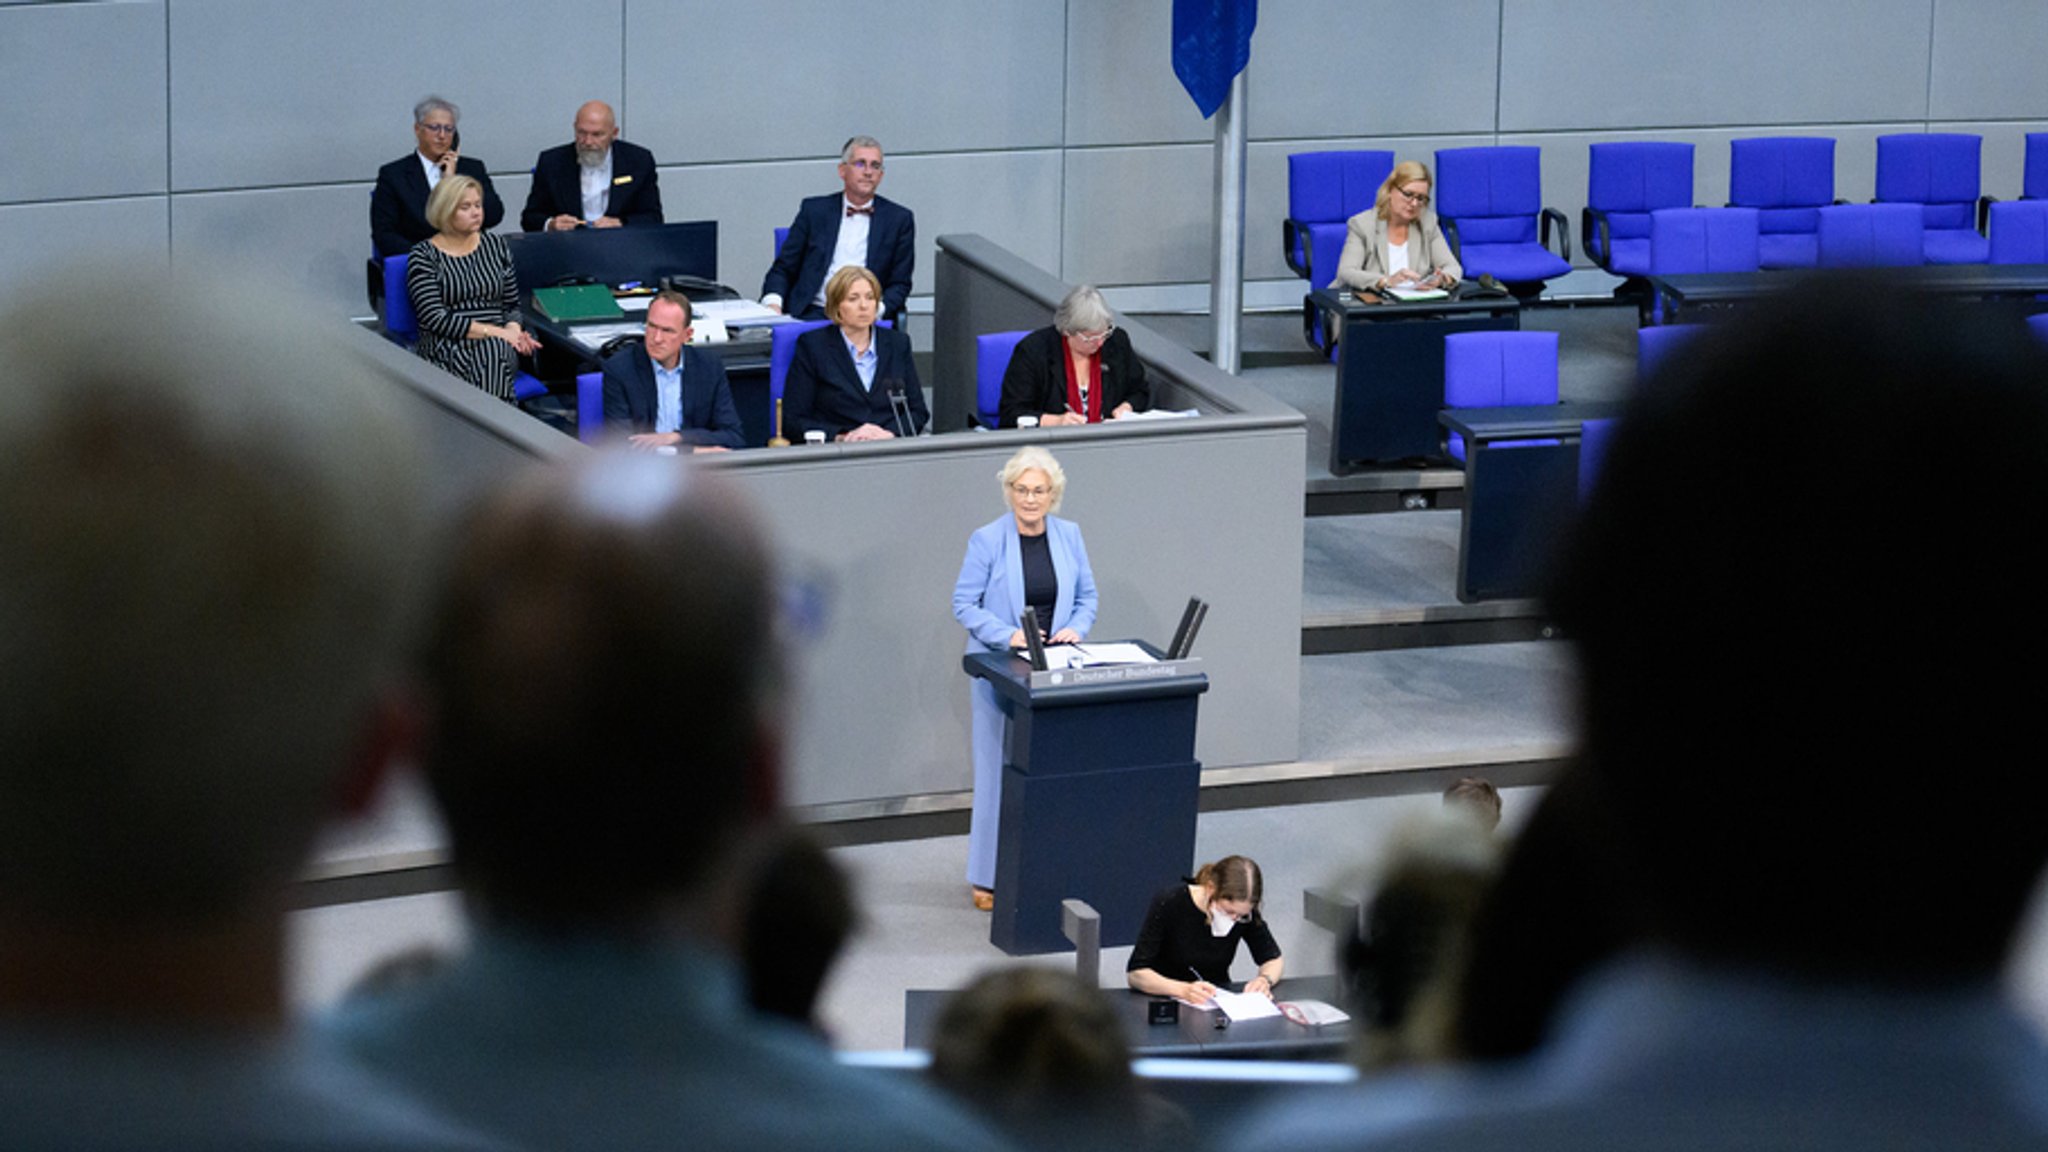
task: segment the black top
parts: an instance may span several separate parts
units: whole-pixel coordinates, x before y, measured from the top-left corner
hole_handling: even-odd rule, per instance
[[[1062,334],[1053,326],[1031,332],[1019,341],[1003,378],[999,408],[999,425],[1004,428],[1016,428],[1018,416],[1067,412],[1066,347]],[[1137,412],[1150,408],[1150,392],[1143,363],[1135,354],[1127,334],[1120,329],[1114,331],[1098,353],[1102,368],[1102,416],[1106,421],[1115,408],[1128,400]]]
[[[1049,635],[1058,597],[1057,577],[1049,547],[1049,536],[1045,533],[1032,536],[1019,533],[1020,552],[1025,588],[1025,601],[1035,614],[1038,630],[1043,635]]]
[[[1229,984],[1229,969],[1241,941],[1249,945],[1254,961],[1262,965],[1282,955],[1264,918],[1255,912],[1251,923],[1236,923],[1228,935],[1218,938],[1211,934],[1208,918],[1194,903],[1187,889],[1191,879],[1162,890],[1153,900],[1129,960],[1126,971],[1149,969],[1168,979],[1187,980],[1198,973],[1202,979],[1219,986]]]

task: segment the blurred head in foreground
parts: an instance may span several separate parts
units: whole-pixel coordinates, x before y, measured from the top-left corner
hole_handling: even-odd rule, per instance
[[[32,1002],[56,979],[70,1008],[193,1015],[277,1013],[283,889],[300,865],[322,818],[369,795],[397,727],[395,704],[417,545],[418,470],[409,429],[381,405],[364,362],[302,321],[307,311],[197,277],[150,279],[129,269],[23,291],[0,328],[0,684],[0,966],[5,997]]]
[[[2009,311],[1908,295],[1878,278],[1819,278],[1715,328],[1644,389],[1621,424],[1554,590],[1553,607],[1581,654],[1582,769],[1618,875],[1651,937],[1695,956],[1835,977],[1917,981],[1986,976],[2002,958],[2048,848],[2048,776],[2009,747],[2011,725],[2039,710],[2046,679],[2034,660],[2006,658],[2042,650],[2048,616],[2011,605],[2032,569],[2019,542],[2048,522],[2048,364]]]
[[[769,718],[779,681],[769,547],[737,490],[714,474],[663,458],[600,453],[576,464],[535,469],[486,498],[461,529],[426,647],[426,772],[451,831],[456,874],[485,920],[541,931],[638,931],[675,918],[704,919],[708,906],[702,889],[726,848],[775,806],[779,757]]]

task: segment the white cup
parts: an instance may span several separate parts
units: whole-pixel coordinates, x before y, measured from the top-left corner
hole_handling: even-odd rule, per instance
[[[1019,416],[1017,423],[1017,427],[1021,429],[1038,427],[1040,422],[1038,417],[1034,416]]]
[[[811,445],[822,445],[825,441],[825,437],[823,432],[819,430],[809,430],[804,433],[804,443]]]

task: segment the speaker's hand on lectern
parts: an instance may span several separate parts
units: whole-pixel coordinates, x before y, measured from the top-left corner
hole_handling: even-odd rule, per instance
[[[1073,628],[1062,628],[1050,637],[1050,644],[1072,644],[1080,642],[1081,637]]]

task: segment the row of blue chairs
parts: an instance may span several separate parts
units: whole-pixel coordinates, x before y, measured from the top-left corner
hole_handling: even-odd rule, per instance
[[[1533,146],[1438,149],[1434,196],[1438,216],[1469,277],[1487,272],[1512,285],[1537,284],[1568,270],[1571,246],[1564,216],[1541,203],[1540,151]],[[1986,232],[1995,200],[1981,196],[1981,136],[1957,133],[1891,134],[1879,138],[1875,204],[1914,206],[1920,214],[1920,256],[1909,263],[1979,263],[1994,259]],[[1631,141],[1591,145],[1587,206],[1581,216],[1581,238],[1590,259],[1610,272],[1630,276],[1655,274],[1651,217],[1656,211],[1693,206],[1693,144]],[[1834,139],[1823,137],[1765,137],[1732,140],[1729,206],[1757,212],[1757,267],[1768,269],[1824,266],[1819,247],[1823,208],[1835,206]],[[1349,217],[1368,209],[1396,159],[1390,150],[1298,153],[1289,157],[1289,215],[1283,225],[1283,252],[1290,267],[1319,287],[1333,278]],[[2048,199],[2048,132],[2027,135],[2022,200]],[[1559,244],[1551,251],[1553,225]]]

